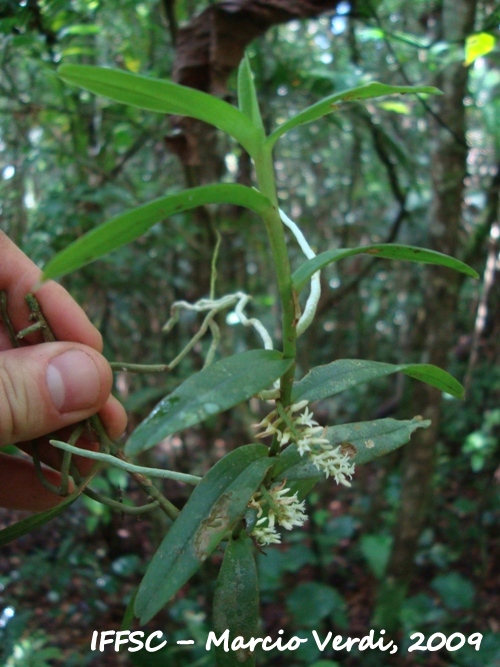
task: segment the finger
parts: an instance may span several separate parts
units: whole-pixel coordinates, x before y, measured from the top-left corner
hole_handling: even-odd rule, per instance
[[[37,291],[36,296],[42,310],[57,340],[79,342],[100,351],[102,350],[102,336],[92,324],[84,312],[63,287],[50,280]],[[0,290],[5,290],[7,297],[8,313],[15,330],[18,331],[30,325],[29,310],[24,298],[41,278],[41,271],[4,233],[0,231]],[[11,347],[4,328],[0,332],[0,351]],[[29,342],[41,342],[40,335],[30,337]]]
[[[108,363],[100,354],[91,348],[73,343],[57,342],[31,346],[0,352],[0,445],[31,440],[92,416],[104,407],[109,396],[112,384],[112,373]]]
[[[68,427],[52,433],[33,442],[25,442],[16,444],[20,449],[31,456],[35,450],[41,462],[57,470],[61,467],[63,452],[59,449],[50,444],[50,440],[55,439],[68,443],[75,427]],[[110,438],[116,440],[123,432],[126,425],[126,414],[123,407],[116,398],[110,396],[103,407],[99,412],[99,416]],[[99,451],[98,437],[88,426],[77,440],[76,445],[81,448],[93,451]],[[81,475],[86,476],[96,461],[75,455],[72,459]]]
[[[111,439],[115,440],[121,436],[124,432],[127,424],[127,414],[122,404],[111,394],[106,402],[99,412],[99,416],[108,435]]]
[[[54,494],[44,487],[38,479],[32,463],[21,458],[0,454],[0,507],[12,509],[33,511],[38,512],[48,510],[60,503],[64,498]],[[47,480],[56,486],[60,485],[60,474],[53,470],[44,469],[44,474]],[[69,491],[71,492],[74,487],[70,484]]]

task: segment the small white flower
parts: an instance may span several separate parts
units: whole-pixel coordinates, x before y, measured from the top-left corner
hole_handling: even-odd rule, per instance
[[[309,402],[307,399],[305,399],[301,401],[291,405],[289,409],[291,413],[299,411],[307,406]]]
[[[256,493],[248,505],[257,509],[258,520],[252,534],[258,543],[262,545],[274,543],[280,543],[281,539],[276,528],[276,524],[288,530],[292,530],[294,526],[302,526],[308,518],[305,512],[305,503],[298,500],[297,493],[290,495],[290,488],[284,488],[285,481],[266,491],[264,490]],[[263,509],[265,505],[268,513],[263,516]]]
[[[347,453],[341,453],[340,446],[333,447],[324,436],[326,430],[315,421],[313,413],[308,409],[308,400],[303,400],[289,406],[282,411],[280,416],[278,409],[274,410],[255,427],[266,429],[258,437],[275,436],[280,446],[284,447],[290,443],[294,442],[300,455],[307,458],[321,471],[328,477],[333,477],[337,483],[347,486],[351,485],[347,478],[351,479],[354,472],[354,464]],[[279,525],[285,525],[278,519]],[[285,518],[286,524],[291,523]]]
[[[281,537],[274,528],[270,528],[269,526],[263,526],[255,528],[252,534],[255,539],[261,546],[265,546],[271,544],[277,544],[281,543]]]
[[[349,455],[341,453],[341,448],[338,446],[334,448],[330,447],[322,450],[311,453],[310,458],[312,462],[317,468],[325,473],[327,477],[332,476],[336,482],[350,488],[351,484],[345,477],[351,478],[354,473],[355,465],[351,461]]]

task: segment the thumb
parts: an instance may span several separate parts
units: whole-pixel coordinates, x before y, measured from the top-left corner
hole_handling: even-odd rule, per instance
[[[90,347],[73,343],[56,342],[30,346],[0,352],[0,445],[33,439],[82,420],[98,412],[109,396],[112,384],[112,371],[104,357]]]

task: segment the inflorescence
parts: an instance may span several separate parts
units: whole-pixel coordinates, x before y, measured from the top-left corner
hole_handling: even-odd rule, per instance
[[[307,458],[320,471],[334,478],[336,482],[345,486],[351,486],[350,480],[354,472],[354,464],[351,460],[349,454],[342,451],[340,446],[332,446],[324,436],[326,430],[313,419],[313,413],[309,409],[307,399],[283,408],[276,408],[259,423],[254,426],[262,430],[256,437],[260,438],[275,436],[282,448],[294,442],[300,455]],[[302,526],[307,519],[304,509],[304,503],[298,500],[297,493],[288,496],[290,489],[284,488],[285,480],[281,485],[277,485],[269,490],[262,489],[252,497],[250,506],[257,510],[257,522],[252,534],[258,543],[264,545],[281,542],[281,538],[276,528],[276,524],[288,530],[296,526]]]

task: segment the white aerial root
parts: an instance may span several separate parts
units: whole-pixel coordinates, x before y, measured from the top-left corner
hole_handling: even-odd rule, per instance
[[[311,276],[311,286],[310,293],[305,305],[304,310],[297,324],[297,336],[300,336],[310,325],[314,318],[321,293],[320,271],[318,271]],[[280,217],[282,221],[291,231],[305,255],[309,260],[317,256],[308,243],[299,227],[279,208]]]
[[[171,331],[179,319],[181,311],[189,311],[201,313],[207,313],[199,329],[179,355],[169,364],[170,369],[177,365],[202,337],[210,327],[213,339],[204,365],[210,365],[220,340],[220,331],[214,319],[219,312],[233,308],[240,323],[246,327],[252,327],[260,337],[266,350],[273,350],[272,338],[262,323],[257,318],[247,318],[245,314],[244,309],[251,297],[243,292],[238,292],[233,294],[226,295],[218,299],[201,299],[193,304],[186,301],[178,301],[173,303],[171,309],[171,316],[162,329],[163,333]]]

